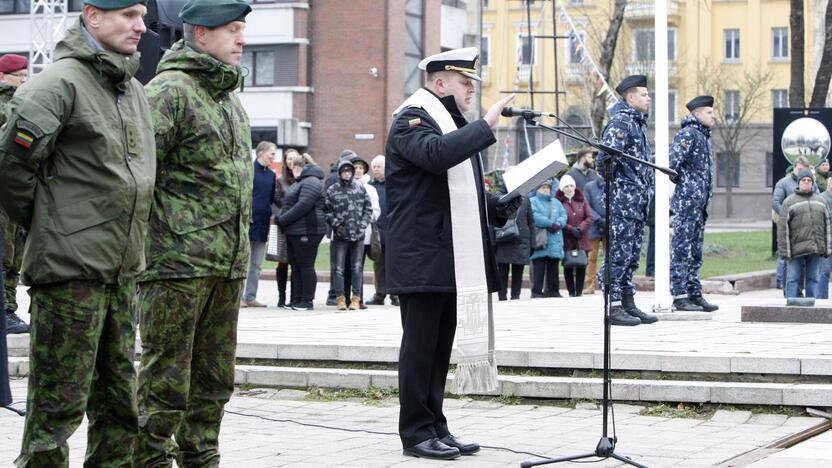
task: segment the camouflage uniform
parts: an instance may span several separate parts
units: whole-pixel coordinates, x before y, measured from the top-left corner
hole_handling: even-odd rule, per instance
[[[670,149],[670,168],[678,173],[675,190],[671,199],[671,209],[675,214],[671,247],[671,265],[670,270],[671,294],[676,298],[691,296],[701,296],[701,286],[699,278],[699,271],[702,265],[702,248],[704,240],[704,230],[707,217],[707,205],[713,193],[712,184],[713,160],[710,138],[710,129],[699,123],[693,115],[688,115],[682,120],[681,129],[675,136]]]
[[[634,296],[635,289],[632,279],[638,267],[641,253],[644,226],[647,218],[650,201],[654,193],[654,169],[631,161],[619,158],[615,160],[612,183],[614,196],[611,202],[611,223],[609,230],[613,247],[611,251],[611,276],[610,297],[613,305],[622,300],[622,296]],[[623,101],[619,101],[611,111],[612,116],[605,127],[602,136],[603,144],[622,151],[639,159],[654,162],[647,136],[645,116]],[[611,156],[600,151],[596,160],[598,168],[603,171]],[[598,273],[598,283],[604,285],[606,263]]]
[[[144,248],[155,169],[153,132],[148,103],[141,85],[132,77],[139,67],[138,53],[130,57],[101,49],[85,32],[79,19],[55,49],[55,62],[33,80],[18,89],[8,108],[9,121],[0,131],[0,202],[11,220],[29,230],[28,246],[24,253],[22,279],[30,288],[32,324],[27,414],[18,466],[68,466],[68,439],[87,414],[89,421],[86,466],[130,466],[138,428],[133,361],[135,338],[135,278],[145,267]]]
[[[2,266],[4,273],[4,288],[5,310],[9,312],[17,311],[16,293],[22,262],[23,250],[27,232],[12,222],[0,207],[0,226],[3,230],[4,255]],[[17,88],[5,83],[0,83],[0,127],[5,121],[5,108]]]
[[[242,82],[241,68],[223,63],[181,40],[166,53],[159,65],[159,74],[146,86],[156,133],[158,172],[147,247],[148,267],[141,279],[139,301],[142,352],[139,382],[140,440],[135,461],[138,466],[170,466],[175,458],[180,466],[216,466],[219,462],[218,437],[224,406],[233,391],[237,320],[243,282],[247,274],[253,179],[250,151],[250,130],[247,116],[235,92]]]

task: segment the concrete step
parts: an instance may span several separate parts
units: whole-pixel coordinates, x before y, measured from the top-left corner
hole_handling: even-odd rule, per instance
[[[613,352],[611,359],[612,369],[617,370],[726,375],[731,374],[757,374],[791,376],[811,376],[832,377],[832,356],[791,357],[738,354],[713,354],[669,352],[663,353],[637,352]],[[249,343],[242,342],[237,344],[237,359],[249,359],[375,363],[394,363],[398,361],[399,347],[392,346]],[[599,352],[579,352],[554,350],[496,349],[497,364],[506,367],[528,368],[598,370],[603,369],[603,353]],[[23,334],[7,336],[9,355],[13,357],[28,357],[29,335]],[[457,357],[454,351],[451,362],[456,362]],[[142,350],[138,342],[136,351]]]
[[[811,406],[826,407],[832,406],[832,384],[750,383],[628,379],[614,379],[612,385],[612,398],[619,401],[710,403],[757,405]],[[282,367],[238,365],[235,372],[235,384],[267,387],[364,389],[372,386],[380,388],[398,388],[397,371],[382,370]],[[485,395],[512,395],[520,397],[551,399],[602,399],[603,386],[601,378],[557,377],[543,377],[508,375],[499,375],[499,389]],[[28,361],[23,357],[10,358],[10,376],[24,376],[28,374]],[[446,385],[447,391],[453,392],[453,374],[449,374]]]

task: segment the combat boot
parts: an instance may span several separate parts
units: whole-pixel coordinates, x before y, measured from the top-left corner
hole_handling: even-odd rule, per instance
[[[634,301],[634,297],[630,295],[624,295],[622,298],[622,305],[628,314],[639,319],[641,323],[647,324],[654,323],[659,320],[656,316],[646,313],[642,311],[636,306]]]
[[[632,326],[639,325],[642,323],[641,320],[628,314],[625,309],[620,305],[610,307],[610,321],[611,325]]]
[[[700,312],[705,311],[703,307],[697,304],[687,297],[681,297],[673,300],[672,308],[676,311],[681,311]]]
[[[341,295],[337,297],[336,302],[337,310],[342,311],[347,310],[346,298],[342,295]]]
[[[349,306],[349,310],[359,310],[361,307],[361,300],[359,296],[355,295],[353,295],[350,302]]]
[[[29,325],[19,318],[15,312],[11,312],[7,311],[6,316],[6,334],[20,334],[29,333],[30,331]]]
[[[708,302],[700,295],[689,295],[689,302],[696,305],[701,307],[705,312],[713,312],[719,309],[719,306]]]

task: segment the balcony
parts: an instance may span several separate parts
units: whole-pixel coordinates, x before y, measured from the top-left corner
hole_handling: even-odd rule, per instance
[[[642,20],[653,20],[655,17],[655,4],[654,0],[630,0],[625,8],[624,19],[635,21]],[[669,18],[679,15],[679,4],[678,0],[668,0],[667,5],[667,14]]]

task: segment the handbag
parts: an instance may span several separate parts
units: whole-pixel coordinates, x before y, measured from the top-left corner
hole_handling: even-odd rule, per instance
[[[534,235],[533,242],[533,250],[539,250],[546,249],[548,242],[548,229],[535,226],[533,226]],[[550,202],[550,207],[549,214],[548,218],[551,218],[553,209]]]
[[[586,267],[588,263],[588,259],[585,251],[578,249],[573,249],[565,252],[565,256],[563,262],[564,267],[569,268],[582,268]]]
[[[266,256],[267,260],[274,261],[281,263],[288,263],[287,241],[282,229],[273,223],[270,227],[268,239]]]
[[[368,253],[368,257],[375,262],[380,260],[382,255],[382,246],[381,241],[380,234],[377,223],[373,222],[371,226],[370,249]]]
[[[519,239],[520,235],[519,228],[517,224],[515,219],[509,219],[504,225],[503,227],[495,228],[495,238],[497,243],[504,243],[513,241]]]

